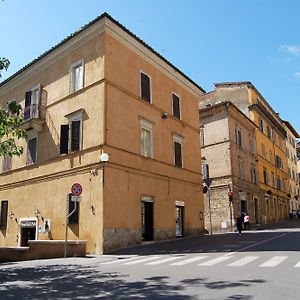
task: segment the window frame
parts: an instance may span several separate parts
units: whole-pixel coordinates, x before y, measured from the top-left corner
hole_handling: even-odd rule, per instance
[[[5,229],[7,228],[8,214],[8,200],[1,200],[1,205],[0,210],[1,208],[0,215],[0,229]],[[5,206],[5,213],[4,215],[3,208]],[[4,204],[5,202],[6,206]]]
[[[172,114],[176,119],[181,120],[181,97],[177,94],[174,92],[171,93],[172,99]],[[174,95],[178,100],[178,112],[179,116],[175,115],[174,112]]]
[[[76,111],[65,116],[67,120],[67,124],[61,125],[61,130],[60,135],[61,133],[60,140],[60,154],[67,154],[77,152],[82,150],[83,148],[83,115],[84,111],[85,110],[81,109],[77,111]],[[80,123],[79,130],[80,130],[79,135],[79,149],[73,150],[72,147],[72,140],[73,142],[72,136],[73,132],[72,131],[72,123],[77,121],[81,122]],[[64,142],[66,141],[62,141],[62,126],[68,126],[68,134],[67,139],[68,137],[67,146],[67,152],[62,152],[62,142],[66,143]]]
[[[38,132],[34,130],[30,130],[27,135],[26,142],[27,146],[26,159],[26,165],[32,165],[37,163],[38,161],[38,143],[39,141],[38,136]],[[29,158],[29,141],[35,139],[36,139],[35,159],[36,160],[32,160],[32,159],[31,155]],[[29,159],[30,157],[30,161]]]
[[[71,64],[69,68],[69,93],[71,94],[76,92],[84,88],[84,79],[85,67],[84,60],[83,58]],[[82,66],[82,80],[81,80],[79,88],[75,89],[75,84],[76,80],[74,80],[75,78],[75,70],[80,66]]]
[[[183,159],[183,137],[176,133],[173,133],[173,154],[174,160],[173,162],[175,167],[182,168],[183,168],[184,164]],[[179,144],[180,146],[180,164],[181,165],[177,164],[176,155],[176,148],[175,143]]]
[[[2,170],[3,174],[4,172],[8,172],[12,170],[12,157],[8,156],[3,156],[2,161]]]
[[[140,118],[140,155],[144,157],[153,159],[153,129],[154,123],[146,119],[142,118]],[[150,156],[146,155],[145,156],[144,150],[145,150],[143,146],[145,143],[143,145],[142,140],[142,134],[143,130],[149,131],[150,133]]]
[[[140,98],[144,101],[151,104],[152,102],[152,80],[151,76],[150,76],[145,72],[141,70],[140,71],[139,81],[140,93]],[[149,79],[149,99],[143,97],[142,92],[143,88],[142,90],[142,74],[148,77]]]
[[[236,143],[241,149],[243,146],[243,137],[242,130],[238,127],[236,127],[235,131],[236,139]]]

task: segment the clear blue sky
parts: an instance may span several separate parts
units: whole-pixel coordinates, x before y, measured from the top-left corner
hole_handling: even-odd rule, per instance
[[[143,0],[0,0],[0,17],[1,38],[0,55],[10,59],[11,65],[8,72],[2,72],[2,81],[25,65],[75,31],[104,12],[108,12],[113,17],[151,46],[206,90],[211,92],[214,83],[229,81],[251,81],[282,118],[290,121],[300,134],[300,16],[300,1],[296,0],[155,0],[148,1]]]

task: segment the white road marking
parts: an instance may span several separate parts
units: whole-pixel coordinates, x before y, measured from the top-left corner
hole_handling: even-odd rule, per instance
[[[214,259],[210,260],[200,264],[197,265],[199,266],[212,266],[227,260],[233,257],[225,256],[220,256],[222,257],[218,257]]]
[[[232,263],[227,265],[227,266],[232,267],[240,267],[250,263],[260,257],[258,256],[247,256],[243,258]]]
[[[115,259],[117,260],[108,261],[100,262],[101,265],[109,265],[113,264],[122,263],[136,259],[141,258],[138,256],[132,256],[134,257],[121,258]]]
[[[153,260],[159,259],[162,257],[160,256],[152,256],[154,257],[149,257],[143,258],[136,260],[135,260],[131,262],[124,263],[123,265],[131,265],[147,262]]]
[[[289,257],[286,256],[274,256],[274,257],[264,263],[258,266],[261,267],[275,267],[279,265],[281,263]]]
[[[278,236],[271,238],[255,244],[242,248],[232,252],[227,253],[225,256],[229,256],[235,253],[249,249],[254,247],[258,245],[266,243],[270,241],[281,237],[289,234],[290,233],[285,233],[283,234],[282,234]]]
[[[188,264],[194,262],[201,260],[207,257],[208,256],[195,256],[197,257],[193,257],[189,259],[188,259],[178,262],[170,264],[172,266],[179,266]]]
[[[156,265],[172,261],[177,259],[177,260],[181,258],[182,257],[167,257],[169,258],[165,258],[154,262],[147,263],[146,265]]]
[[[300,268],[300,260],[294,267],[296,268]]]

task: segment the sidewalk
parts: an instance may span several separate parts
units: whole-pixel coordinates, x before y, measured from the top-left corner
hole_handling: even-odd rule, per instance
[[[277,222],[270,223],[266,224],[251,224],[251,229],[249,230],[259,230],[272,229],[291,228],[300,228],[300,219],[296,219],[294,220],[288,220]]]

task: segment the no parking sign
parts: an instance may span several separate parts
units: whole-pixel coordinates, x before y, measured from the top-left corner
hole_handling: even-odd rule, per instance
[[[81,185],[78,183],[74,183],[71,188],[71,191],[74,196],[78,196],[81,195],[82,191],[83,190]]]

